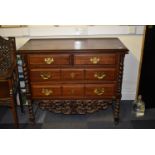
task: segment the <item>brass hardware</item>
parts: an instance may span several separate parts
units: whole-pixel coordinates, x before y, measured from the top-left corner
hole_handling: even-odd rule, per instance
[[[100,58],[95,57],[91,57],[93,58],[90,58],[90,62],[94,63],[92,64],[97,64],[100,60]]]
[[[47,58],[44,59],[44,60],[46,64],[52,64],[54,62],[54,58],[50,57],[52,58],[49,57]]]
[[[95,72],[94,77],[100,80],[104,78],[106,75],[104,72],[99,72],[97,73],[96,74]]]
[[[75,77],[75,73],[72,72],[70,75],[73,80]]]
[[[10,89],[10,95],[13,95],[13,89]]]
[[[96,88],[95,90],[94,88],[94,93],[99,96],[104,94],[104,88]]]
[[[49,89],[44,88],[43,87],[42,92],[45,96],[49,96],[49,95],[53,94],[53,91]]]
[[[51,78],[51,74],[47,72],[48,73],[41,73],[40,76],[42,79],[46,80],[50,78]]]

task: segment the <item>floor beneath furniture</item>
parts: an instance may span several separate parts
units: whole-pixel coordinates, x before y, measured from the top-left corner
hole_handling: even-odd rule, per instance
[[[122,101],[121,106],[120,118],[120,122],[116,127],[114,124],[113,120],[112,109],[111,108],[91,114],[81,115],[71,115],[57,114],[46,111],[41,111],[43,110],[38,109],[36,113],[36,124],[34,125],[28,123],[27,107],[25,107],[25,111],[26,111],[24,114],[20,112],[20,108],[18,108],[18,113],[20,125],[20,129],[154,129],[155,127],[155,109],[146,109],[145,116],[143,117],[137,118],[133,112],[132,109],[132,101]],[[7,108],[1,107],[0,110],[0,128],[6,129],[10,129],[14,128],[12,117],[12,116],[9,109]]]

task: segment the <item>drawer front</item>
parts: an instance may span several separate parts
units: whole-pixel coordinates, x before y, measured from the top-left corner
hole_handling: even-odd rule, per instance
[[[84,78],[84,70],[82,69],[64,69],[60,72],[62,72],[62,79],[65,80],[83,80]]]
[[[28,56],[28,60],[30,65],[66,65],[70,64],[70,55],[68,54],[55,55],[53,54],[45,54],[43,55],[30,55]]]
[[[62,87],[63,97],[73,96],[74,98],[74,96],[77,97],[83,97],[84,95],[84,86],[79,84],[80,85],[76,84],[74,85],[63,85]]]
[[[45,81],[43,82],[47,81],[60,80],[60,70],[58,69],[31,69],[30,72],[30,78],[32,82],[41,82]]]
[[[115,84],[87,84],[85,87],[85,94],[86,96],[101,97],[110,97],[115,96],[115,89],[116,91],[115,86]]]
[[[109,80],[116,80],[116,69],[114,68],[106,68],[104,69],[86,69],[85,72],[85,79],[88,80],[96,80],[100,81]]]
[[[32,97],[51,97],[49,98],[54,97],[52,98],[57,97],[61,96],[61,86],[59,85],[34,85],[30,86],[32,87]]]
[[[74,55],[74,64],[79,65],[88,65],[86,64],[91,65],[105,64],[109,65],[108,64],[110,65],[111,63],[111,65],[116,64],[116,55],[114,54],[78,54]]]

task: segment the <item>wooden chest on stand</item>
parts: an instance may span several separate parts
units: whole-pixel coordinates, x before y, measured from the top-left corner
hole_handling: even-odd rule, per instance
[[[83,114],[90,113],[107,108],[112,105],[113,109],[114,119],[116,123],[119,121],[119,115],[121,95],[122,79],[123,69],[123,65],[124,57],[128,50],[121,42],[118,38],[107,38],[85,39],[87,38],[79,39],[32,39],[30,40],[16,52],[21,55],[23,62],[24,77],[26,84],[26,94],[29,101],[28,107],[29,107],[30,120],[34,121],[33,105],[33,101],[38,100],[40,108],[49,110],[50,111],[58,113],[71,114]]]

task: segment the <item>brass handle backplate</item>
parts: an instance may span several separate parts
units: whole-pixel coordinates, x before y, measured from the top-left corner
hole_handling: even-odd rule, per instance
[[[103,72],[96,72],[94,75],[94,77],[100,80],[104,79],[106,76],[107,75]]]
[[[44,62],[47,64],[52,64],[54,62],[54,58],[50,57],[46,57],[48,58],[44,58]]]
[[[51,78],[51,74],[47,72],[43,72],[45,73],[41,73],[40,76],[42,79],[46,80],[50,78]]]
[[[43,87],[42,92],[45,96],[49,96],[49,95],[53,94],[53,91],[49,89],[44,88]]]
[[[99,96],[104,94],[105,90],[104,92],[104,88],[96,88],[95,90],[94,88],[94,93]]]
[[[90,57],[90,62],[94,64],[98,64],[100,60],[100,58],[96,57],[92,57],[91,59]]]

